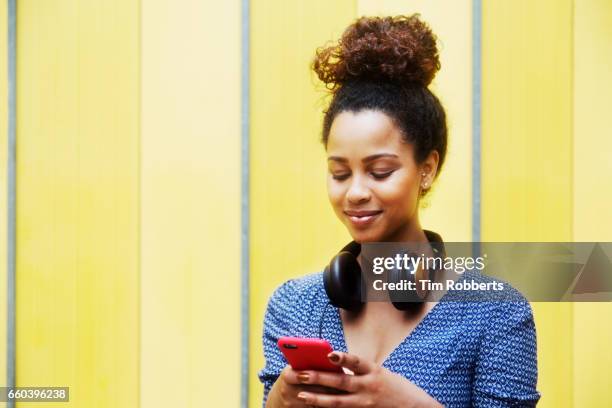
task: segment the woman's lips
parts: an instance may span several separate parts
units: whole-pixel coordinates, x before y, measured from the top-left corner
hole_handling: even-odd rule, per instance
[[[362,227],[370,225],[383,211],[345,211],[345,213],[348,217],[352,224],[357,227]]]

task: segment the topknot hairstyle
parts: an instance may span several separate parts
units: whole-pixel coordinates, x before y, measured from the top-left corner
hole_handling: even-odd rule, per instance
[[[361,80],[365,79],[395,82],[399,84],[416,83],[428,87],[440,67],[439,57],[436,42],[436,37],[428,26],[416,15],[379,18],[375,17],[362,17],[348,27],[337,45],[318,49],[313,67],[319,78],[329,88],[333,90],[347,82],[357,79]]]
[[[418,13],[410,16],[380,17],[361,17],[349,26],[337,43],[317,49],[312,68],[319,78],[332,93],[332,100],[324,115],[322,141],[326,147],[333,119],[340,113],[345,111],[358,112],[365,109],[378,110],[388,115],[401,130],[404,140],[415,147],[415,160],[419,163],[425,160],[431,151],[435,150],[439,153],[438,175],[444,161],[447,143],[447,131],[445,111],[438,99],[428,88],[440,66],[436,37],[426,23],[420,20]]]

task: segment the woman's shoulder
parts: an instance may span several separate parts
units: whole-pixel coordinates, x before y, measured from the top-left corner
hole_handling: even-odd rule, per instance
[[[479,302],[484,325],[479,335],[478,351],[475,355],[476,361],[473,401],[483,406],[496,405],[502,400],[518,406],[535,406],[541,395],[536,389],[537,381],[537,336],[532,307],[527,299],[519,290],[503,280],[486,275],[474,276],[475,281],[486,283],[504,283],[504,289],[497,294],[485,296],[485,302]]]
[[[533,328],[533,311],[530,303],[520,291],[509,283],[501,279],[476,272],[466,272],[457,282],[461,283],[440,300],[451,305],[447,305],[452,309],[454,305],[462,310],[462,318],[479,322],[482,328],[487,331],[496,331],[501,327],[522,324]]]
[[[313,337],[312,330],[320,320],[322,313],[329,301],[324,289],[322,273],[314,273],[297,278],[287,280],[276,288],[269,299],[266,314],[264,321],[264,326],[274,326],[283,327],[283,335]]]
[[[503,337],[521,332],[525,336],[535,338],[535,326],[532,306],[522,292],[504,280],[479,273],[471,273],[466,275],[465,281],[469,280],[478,284],[484,284],[485,290],[473,291],[471,301],[477,304],[475,308],[483,320],[485,331],[489,336],[494,334]]]
[[[281,308],[287,311],[290,309],[306,310],[323,301],[327,301],[323,281],[323,276],[322,272],[318,272],[295,278],[290,279],[281,284],[274,290],[269,299],[268,304],[268,308]]]

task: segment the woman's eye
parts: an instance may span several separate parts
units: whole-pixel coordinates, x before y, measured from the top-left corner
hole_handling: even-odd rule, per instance
[[[373,172],[371,173],[374,178],[377,179],[382,179],[386,178],[392,174],[393,172],[394,171],[390,171],[386,172]]]
[[[393,171],[381,172],[370,172],[371,175],[376,179],[384,179],[390,176],[394,171],[392,170]],[[334,180],[338,180],[341,181],[345,180],[349,178],[351,174],[349,173],[345,173],[333,174],[332,172],[332,176]]]

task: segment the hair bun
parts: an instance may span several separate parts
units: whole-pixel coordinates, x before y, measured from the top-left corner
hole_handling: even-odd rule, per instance
[[[420,20],[418,13],[410,16],[382,17],[361,17],[348,27],[337,44],[318,49],[313,64],[313,69],[328,88],[333,90],[350,81],[357,80],[379,80],[403,84],[416,83],[426,87],[430,84],[440,67],[436,38],[427,24]]]

